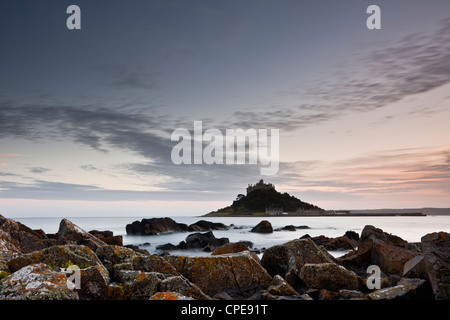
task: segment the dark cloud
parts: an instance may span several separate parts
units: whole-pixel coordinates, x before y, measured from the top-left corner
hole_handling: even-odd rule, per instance
[[[38,173],[39,174],[41,173],[45,173],[52,170],[48,168],[38,167],[32,167],[34,168],[30,168],[30,172],[34,173]]]
[[[281,128],[287,131],[318,124],[334,119],[350,113],[371,111],[384,106],[389,103],[396,102],[409,95],[422,93],[438,87],[450,82],[450,18],[440,21],[437,31],[431,35],[419,34],[414,34],[404,37],[400,42],[388,47],[384,46],[369,54],[361,54],[355,57],[351,64],[344,64],[329,76],[311,80],[308,85],[281,90],[275,92],[280,98],[289,97],[297,97],[299,101],[297,106],[260,108],[256,111],[238,111],[233,114],[234,120],[231,124],[235,126],[253,127]],[[422,112],[431,112],[425,107]],[[301,101],[312,101],[306,104]]]

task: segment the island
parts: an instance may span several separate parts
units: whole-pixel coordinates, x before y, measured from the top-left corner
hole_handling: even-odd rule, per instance
[[[226,216],[231,217],[235,216],[237,217],[286,216],[382,216],[427,216],[421,210],[415,209],[393,209],[371,210],[325,210],[313,204],[301,200],[285,192],[283,193],[277,191],[274,184],[270,183],[265,183],[262,178],[257,184],[249,184],[246,190],[246,195],[239,193],[231,205],[203,215],[205,217],[221,217]]]
[[[286,193],[281,193],[276,190],[274,185],[270,183],[266,183],[261,179],[259,182],[253,185],[248,185],[246,195],[242,194],[238,194],[238,195],[231,205],[206,214],[205,216],[282,216],[287,215],[291,216],[312,215],[316,215],[325,213],[325,210],[315,205],[302,201],[299,199]]]

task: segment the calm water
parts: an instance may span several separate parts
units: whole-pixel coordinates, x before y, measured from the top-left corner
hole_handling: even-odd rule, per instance
[[[313,236],[324,235],[330,237],[342,236],[347,230],[352,230],[360,234],[365,225],[373,225],[389,233],[397,235],[410,242],[419,242],[421,237],[428,233],[440,231],[450,232],[450,216],[400,217],[265,217],[259,218],[251,217],[233,218],[219,217],[210,218],[196,217],[181,217],[170,217],[180,223],[191,224],[203,219],[214,222],[221,222],[227,225],[235,224],[235,228],[224,231],[212,231],[217,238],[226,237],[232,242],[243,240],[248,240],[254,243],[255,248],[266,248],[298,238],[306,234]],[[87,231],[94,230],[111,230],[116,235],[123,235],[124,245],[130,244],[138,245],[152,253],[156,252],[156,246],[167,243],[177,244],[185,239],[189,233],[174,233],[155,236],[126,236],[125,225],[134,221],[143,219],[140,217],[92,217],[86,218],[74,217],[68,219]],[[34,229],[42,229],[47,233],[57,233],[61,218],[13,218]],[[274,229],[283,227],[287,225],[307,225],[312,229],[302,229],[295,231],[277,231],[271,234],[258,234],[249,231],[262,220],[270,221]],[[178,251],[171,254],[196,255],[205,255],[210,254],[199,251]],[[151,245],[142,245],[149,242]],[[341,253],[334,253],[334,255],[340,255]]]

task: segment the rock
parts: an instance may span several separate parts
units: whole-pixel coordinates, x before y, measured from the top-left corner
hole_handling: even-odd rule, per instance
[[[271,295],[278,296],[300,296],[300,294],[288,283],[280,276],[279,275],[275,275],[272,280],[269,286],[266,290],[266,293]]]
[[[42,262],[46,264],[51,268],[54,269],[73,264],[77,265],[81,269],[83,269],[92,266],[99,266],[104,268],[101,262],[95,254],[89,247],[81,245],[66,245],[62,246],[55,246],[26,254],[20,255],[12,259],[7,263],[10,270],[14,272],[25,266]]]
[[[417,278],[429,280],[428,277],[425,267],[424,259],[423,255],[418,255],[405,263],[402,275],[402,277],[411,278]]]
[[[213,251],[217,248],[225,244],[229,243],[229,238],[216,238],[213,233],[210,231],[205,233],[193,233],[186,237],[185,241],[185,245],[181,244],[178,246],[183,249],[193,249],[200,248],[206,251]]]
[[[357,241],[361,240],[360,239],[359,234],[354,231],[350,230],[351,231],[345,231],[347,232],[343,235],[349,239]]]
[[[210,231],[205,233],[194,233],[187,236],[185,240],[176,245],[169,243],[157,246],[156,249],[164,251],[176,250],[199,249],[203,249],[203,251],[213,251],[217,248],[225,244],[229,243],[229,238],[216,238],[213,233]]]
[[[0,272],[7,272],[9,271],[9,267],[7,266],[7,262],[18,255],[21,254],[21,250],[15,247],[15,246],[12,242],[12,240],[10,234],[2,230],[0,230]]]
[[[119,272],[123,270],[137,271],[148,272],[157,272],[162,274],[165,276],[176,276],[180,275],[178,271],[167,261],[162,257],[155,255],[137,255],[130,259],[120,263],[113,265],[112,271],[113,279],[117,279]]]
[[[450,234],[445,232],[438,232],[425,235],[421,239],[425,268],[436,298],[439,299],[450,300],[450,294]]]
[[[180,275],[176,268],[164,258],[157,255],[151,255],[145,256],[143,255],[139,255],[130,260],[131,265],[132,263],[133,270],[138,270],[146,272],[158,272],[166,276],[176,276]]]
[[[232,255],[222,256],[199,257],[169,256],[165,257],[183,276],[196,285],[206,294],[210,296],[224,292],[232,296],[247,296],[252,294],[256,291],[264,289],[268,287],[272,279],[265,269],[248,254],[244,252]]]
[[[71,290],[67,284],[68,281],[66,275],[60,272],[54,272],[45,263],[38,263],[23,267],[4,279],[0,285],[0,300],[78,300],[78,295],[75,290]]]
[[[49,239],[45,233],[41,230],[33,230],[26,226],[21,223],[11,219],[8,219],[0,215],[0,229],[10,235],[10,237],[8,240],[11,245],[22,253],[28,253],[37,250],[43,249],[55,244],[55,239]]]
[[[241,252],[245,252],[249,254],[259,263],[261,263],[260,259],[257,254],[257,253],[250,251],[247,246],[244,242],[238,242],[236,243],[229,243],[225,244],[214,250],[211,254],[212,255],[224,255],[237,253]]]
[[[151,295],[150,300],[196,300],[194,299],[176,292],[156,292],[152,297]]]
[[[407,249],[408,243],[399,237],[384,232],[380,229],[368,225],[363,228],[359,242],[357,251],[350,253],[340,260],[345,267],[350,268],[366,268],[370,265],[378,265],[383,272],[400,276],[403,272],[403,268],[405,263],[419,254],[418,252]]]
[[[175,245],[170,243],[166,243],[166,244],[156,246],[157,251],[158,250],[165,251],[179,250],[182,248],[178,245]]]
[[[160,282],[164,279],[164,275],[160,273],[156,272],[147,272],[137,271],[123,270],[119,272],[118,277],[123,287],[123,299],[128,300],[147,300],[154,294],[158,291],[157,289]]]
[[[109,230],[104,231],[92,230],[88,232],[104,242],[109,245],[114,245],[123,246],[123,239],[122,235],[114,236],[112,231],[107,231]]]
[[[196,300],[211,300],[211,298],[204,293],[199,287],[192,283],[183,276],[173,276],[165,279],[160,282],[158,289],[158,291],[167,292],[176,292],[184,296],[192,298]]]
[[[58,232],[57,233],[57,239],[56,244],[59,245],[70,244],[83,245],[87,246],[94,251],[100,247],[106,245],[106,243],[84,230],[67,219],[62,219],[60,223]]]
[[[165,233],[176,232],[183,232],[188,231],[188,227],[186,224],[176,223],[173,219],[165,217],[167,218],[159,218],[143,219],[139,222],[140,221],[134,221],[133,223],[126,226],[126,230],[127,234],[148,235],[157,235]]]
[[[260,233],[271,233],[273,232],[273,228],[270,222],[266,220],[264,220],[259,223],[253,228],[252,227],[251,232]]]
[[[244,251],[249,250],[248,246],[243,242],[237,242],[235,243],[228,243],[221,246],[214,250],[211,254],[212,255],[218,255],[225,254],[236,253]]]
[[[395,286],[386,288],[373,291],[372,293],[368,294],[368,298],[372,300],[416,300],[416,299],[420,300],[432,298],[431,288],[427,287],[427,281],[422,279],[403,279]]]
[[[201,231],[220,230],[227,230],[230,228],[229,227],[222,223],[215,223],[203,220],[201,220],[197,222],[188,226],[188,231]]]
[[[360,280],[356,274],[335,263],[327,263],[311,264],[307,263],[301,268],[300,275],[301,280],[310,288],[323,289],[334,291],[342,289],[357,290],[360,286]]]
[[[110,281],[109,274],[105,268],[97,265],[98,266],[93,266],[80,270],[80,274],[81,278],[80,282],[81,286],[79,293],[80,299],[92,299],[96,300],[105,299],[107,296],[107,289]]]
[[[281,245],[274,246],[265,250],[261,262],[262,266],[267,270],[270,275],[274,276],[278,274],[284,278],[288,283],[294,286],[298,283],[301,268],[307,263],[332,263],[336,260],[325,250],[319,247],[310,239],[297,239]]]
[[[365,295],[365,294],[357,290],[353,290],[343,289],[336,291],[331,291],[324,289],[321,289],[317,298],[319,300],[368,300],[368,299]]]
[[[286,231],[295,231],[297,230],[295,226],[293,225],[286,225],[288,226],[283,226],[285,227],[281,228],[281,230]]]
[[[120,246],[114,245],[105,245],[98,248],[95,253],[102,263],[107,269],[111,270],[114,265],[126,262],[128,262],[132,259],[137,256],[137,253],[132,249]]]

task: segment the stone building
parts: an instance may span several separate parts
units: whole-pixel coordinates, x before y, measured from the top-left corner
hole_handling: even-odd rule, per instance
[[[274,185],[270,183],[266,184],[262,178],[259,182],[254,185],[249,184],[247,188],[247,195],[251,192],[258,189],[263,189],[267,190],[274,189],[275,191],[275,187]]]

